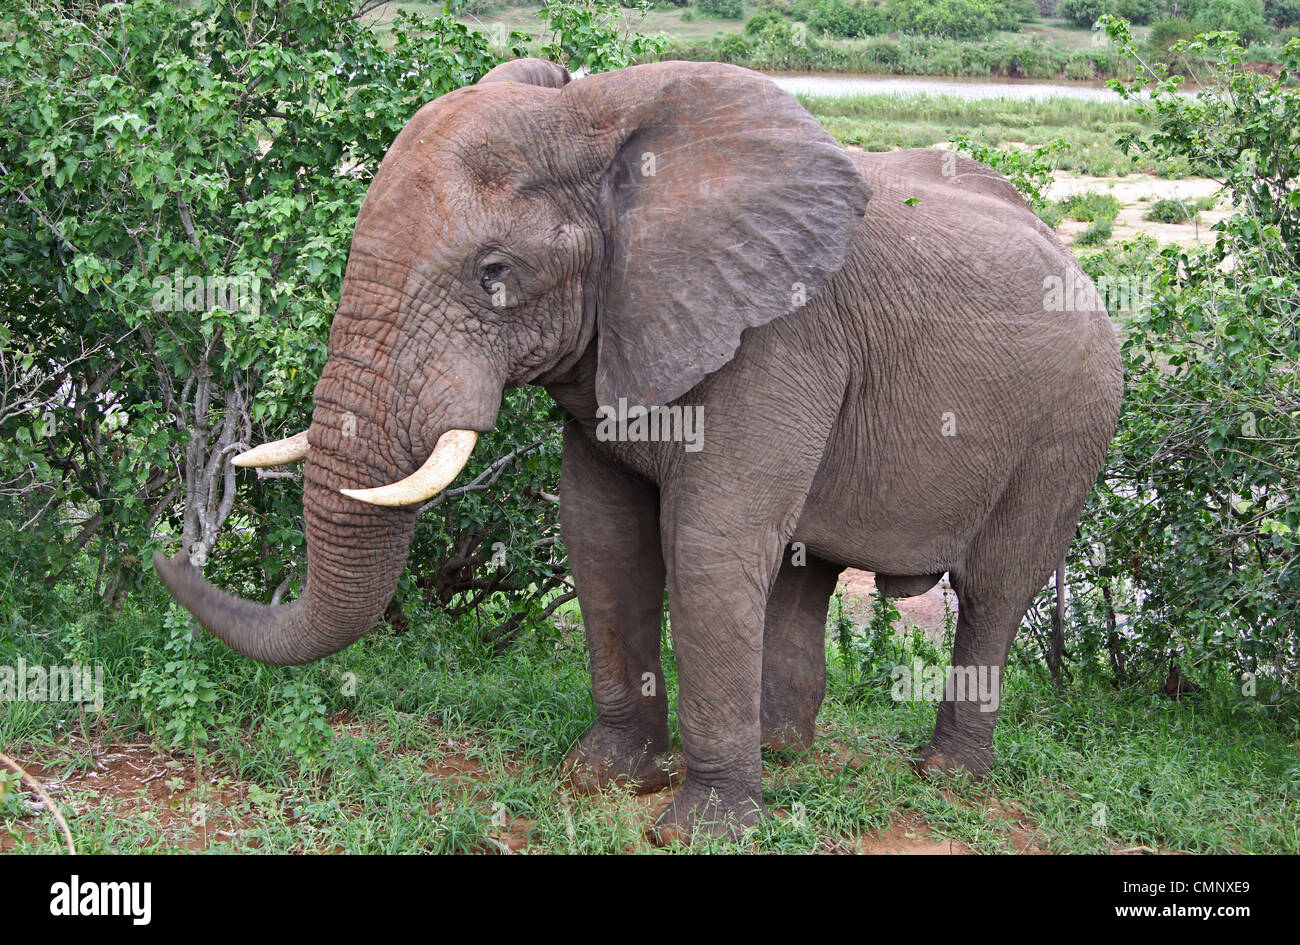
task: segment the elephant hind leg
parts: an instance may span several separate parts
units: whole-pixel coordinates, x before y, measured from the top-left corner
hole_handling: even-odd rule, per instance
[[[792,749],[805,750],[812,745],[816,717],[824,698],[826,679],[825,639],[828,607],[841,567],[811,556],[792,558],[788,548],[769,599],[764,620],[761,717],[762,741],[764,746],[772,750]]]
[[[1003,672],[1014,637],[1030,604],[1052,575],[1070,543],[1094,476],[1083,477],[1077,460],[1064,443],[1058,448],[1039,451],[1020,468],[959,566],[950,575],[959,604],[952,663],[932,738],[921,750],[917,768],[922,775],[961,769],[977,777],[993,766],[993,734],[1001,702]]]

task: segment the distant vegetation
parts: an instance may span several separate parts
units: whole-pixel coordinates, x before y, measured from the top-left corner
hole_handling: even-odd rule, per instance
[[[676,36],[671,20],[655,23],[671,35],[670,57],[700,60],[717,59],[760,69],[826,71],[921,75],[975,75],[1082,80],[1133,76],[1134,63],[1105,39],[1104,33],[1086,34],[1103,14],[1120,14],[1139,26],[1140,44],[1149,56],[1168,61],[1170,46],[1209,30],[1234,30],[1249,49],[1251,60],[1279,63],[1283,45],[1300,29],[1300,0],[1060,0],[944,0],[760,0],[740,33],[726,29],[709,38]],[[738,0],[699,0],[699,17],[735,19]],[[727,4],[727,14],[716,12],[719,4]],[[660,3],[655,10],[673,9]]]

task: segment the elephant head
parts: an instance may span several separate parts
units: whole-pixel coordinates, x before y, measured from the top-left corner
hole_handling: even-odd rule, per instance
[[[309,579],[299,600],[275,607],[251,603],[210,587],[186,559],[155,556],[155,566],[174,596],[218,637],[243,654],[274,665],[310,662],[344,647],[371,630],[393,594],[407,557],[418,504],[446,485],[466,462],[476,435],[493,427],[505,387],[562,378],[594,343],[597,347],[596,395],[599,403],[666,404],[730,360],[745,329],[789,314],[844,264],[870,193],[850,158],[794,99],[756,72],[719,64],[660,63],[570,81],[562,67],[538,60],[516,60],[424,106],[400,133],[379,168],[360,210],[310,426],[305,434],[252,450],[237,461],[245,466],[305,459],[304,502]]]

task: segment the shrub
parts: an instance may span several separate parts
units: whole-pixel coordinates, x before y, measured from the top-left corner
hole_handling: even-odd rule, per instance
[[[1051,182],[1058,156],[1068,149],[1068,141],[1059,138],[1045,145],[1038,146],[1029,151],[1015,150],[1003,150],[987,146],[963,136],[954,136],[949,141],[957,150],[968,154],[975,159],[1004,175],[1040,215],[1048,206],[1046,191]]]
[[[1118,214],[1122,204],[1112,195],[1089,191],[1084,193],[1071,195],[1058,203],[1063,214],[1070,219],[1083,222],[1113,221]]]
[[[1064,75],[1066,79],[1078,81],[1086,81],[1096,78],[1097,72],[1095,61],[1088,57],[1076,57],[1072,56],[1066,65]]]
[[[701,15],[716,19],[737,20],[743,18],[744,12],[741,0],[697,0],[696,6],[698,11]]]
[[[1160,199],[1144,215],[1144,219],[1149,221],[1170,224],[1178,224],[1190,222],[1194,217],[1195,209],[1183,201],[1175,199]]]
[[[563,0],[546,0],[537,14],[550,31],[550,38],[542,46],[543,55],[572,69],[584,68],[593,73],[623,68],[644,60],[658,58],[667,45],[667,37],[662,34],[648,35],[626,28],[643,22],[649,5],[637,5],[638,13],[628,25],[624,23],[625,14],[613,0],[589,0],[581,4],[568,3]]]
[[[1266,19],[1277,28],[1282,29],[1293,27],[1300,27],[1300,0],[1265,0],[1264,11]]]
[[[1180,17],[1159,19],[1153,22],[1147,42],[1148,47],[1157,58],[1164,57],[1175,43],[1188,41],[1198,34],[1212,31],[1227,30],[1235,32],[1248,44],[1257,44],[1268,40],[1270,31],[1263,4],[1256,0],[1195,0],[1180,7]]]
[[[1073,558],[1075,612],[1082,625],[1099,626],[1116,679],[1162,678],[1172,662],[1204,678],[1218,673],[1236,675],[1241,694],[1262,709],[1294,696],[1300,673],[1295,604],[1300,597],[1300,417],[1295,401],[1295,364],[1300,358],[1300,203],[1293,196],[1300,169],[1293,130],[1300,125],[1300,90],[1241,68],[1243,49],[1221,37],[1197,39],[1188,52],[1213,64],[1206,86],[1194,96],[1179,96],[1174,82],[1158,82],[1138,108],[1155,123],[1154,132],[1127,137],[1129,145],[1159,156],[1177,156],[1201,172],[1225,180],[1236,212],[1216,227],[1213,246],[1144,253],[1128,270],[1142,283],[1141,303],[1125,321],[1122,343],[1127,392],[1110,458],[1081,521]],[[1129,55],[1136,56],[1130,32],[1120,23],[1107,27]],[[1112,266],[1109,258],[1084,258],[1084,268],[1096,276]],[[1284,53],[1287,69],[1300,68],[1300,42],[1292,42]],[[1136,99],[1154,77],[1145,72],[1126,92]]]
[[[818,0],[812,7],[807,20],[809,29],[819,34],[824,32],[840,38],[852,38],[876,35],[890,30],[890,21],[879,7],[856,3],[850,3],[845,0]]]
[[[1153,56],[1163,61],[1169,50],[1174,44],[1192,39],[1198,33],[1195,24],[1184,18],[1164,18],[1153,21],[1148,35],[1147,44]]]
[[[1112,221],[1108,219],[1100,219],[1095,221],[1075,238],[1074,245],[1081,246],[1092,246],[1104,244],[1112,238]]]
[[[1044,207],[1039,213],[1040,218],[1052,229],[1055,230],[1059,228],[1064,218],[1063,212],[1058,203],[1053,203]]]
[[[1104,13],[1121,17],[1135,24],[1145,25],[1163,10],[1156,0],[1061,0],[1057,13],[1069,22],[1080,27],[1091,28]]]
[[[888,0],[887,10],[890,22],[894,28],[903,32],[959,39],[980,39],[1000,30],[1018,30],[1022,8],[1017,4],[999,0]]]
[[[717,56],[720,61],[731,63],[738,63],[743,62],[749,57],[750,47],[744,37],[737,35],[730,35],[721,39],[716,46]]]
[[[779,14],[769,11],[759,11],[745,25],[743,32],[748,36],[754,36],[769,25],[784,25],[786,19]]]

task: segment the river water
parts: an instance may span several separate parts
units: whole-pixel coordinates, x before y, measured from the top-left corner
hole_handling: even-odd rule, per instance
[[[992,80],[984,78],[943,78],[899,76],[833,75],[799,73],[768,73],[769,77],[782,88],[794,94],[833,97],[886,94],[906,95],[946,95],[969,100],[1000,98],[1034,101],[1042,101],[1055,97],[1114,103],[1123,101],[1121,96],[1101,83],[1047,83],[1030,80]]]

